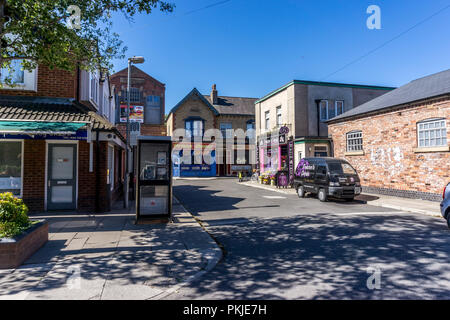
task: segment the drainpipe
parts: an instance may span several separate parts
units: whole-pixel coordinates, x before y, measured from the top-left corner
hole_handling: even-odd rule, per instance
[[[81,79],[80,81],[81,73],[79,63],[77,63],[77,77],[76,94],[76,99],[79,103],[80,99],[80,89]]]
[[[95,168],[96,178],[96,189],[95,208],[96,212],[100,212],[100,162],[100,148],[99,135],[100,133],[97,129],[96,134],[96,164]]]
[[[320,137],[320,102],[323,100],[318,100],[320,99],[316,100],[315,100],[317,107],[317,136]]]

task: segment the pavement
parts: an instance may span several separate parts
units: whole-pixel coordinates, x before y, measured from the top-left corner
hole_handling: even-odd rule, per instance
[[[436,217],[441,217],[439,202],[428,201],[417,199],[412,199],[368,193],[364,193],[355,198],[358,200],[365,201],[368,205],[377,206],[399,210],[423,214]],[[292,189],[277,188],[269,185],[263,185],[255,181],[247,181],[242,183],[243,185],[277,192],[287,194],[296,194],[296,190]]]
[[[222,259],[222,251],[211,237],[175,198],[173,208],[174,214],[174,222],[167,224],[155,224],[135,225],[132,210],[127,210],[116,207],[111,213],[95,215],[83,215],[75,213],[43,214],[32,216],[32,218],[47,219],[49,223],[49,242],[17,269],[0,270],[0,299],[42,300],[40,299],[101,300],[117,299],[128,300],[162,299],[199,278],[212,269]]]
[[[364,198],[350,202],[333,200],[323,203],[313,196],[300,199],[290,190],[264,189],[237,183],[237,179],[217,179],[213,180],[179,180],[174,183],[174,194],[220,244],[224,251],[224,257],[216,267],[199,279],[169,295],[164,299],[197,299],[201,300],[246,299],[364,299],[450,299],[450,232],[444,219],[418,213],[372,205]]]

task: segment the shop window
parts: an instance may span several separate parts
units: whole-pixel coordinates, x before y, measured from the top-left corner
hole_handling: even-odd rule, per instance
[[[0,192],[12,192],[16,196],[21,196],[22,184],[22,141],[0,141]]]
[[[326,146],[315,146],[314,149],[314,156],[317,157],[327,157],[328,155],[328,150]]]
[[[418,123],[418,147],[430,147],[447,146],[447,136],[446,123],[445,119],[435,119]]]
[[[347,134],[347,139],[346,137],[347,143],[347,152],[362,151],[363,151],[363,142],[362,131],[356,131],[348,133]]]

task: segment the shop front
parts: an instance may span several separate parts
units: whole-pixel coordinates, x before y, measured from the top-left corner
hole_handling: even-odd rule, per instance
[[[196,146],[192,143],[180,143],[175,145],[172,152],[173,170],[173,177],[214,177],[217,175],[216,162],[216,151],[214,146],[210,144],[200,144]]]
[[[294,148],[293,137],[289,137],[289,130],[287,127],[283,127],[277,132],[261,136],[258,141],[258,145],[257,160],[260,177],[261,182],[282,187],[290,186],[293,180],[294,162]]]
[[[91,123],[85,122],[0,121],[0,192],[11,192],[16,196],[21,197],[32,212],[68,210],[91,211],[107,211],[111,206],[114,190],[119,187],[118,179],[114,176],[121,173],[114,168],[121,165],[115,156],[123,149],[124,143],[112,134],[101,132],[90,132]],[[102,181],[97,179],[97,172],[100,178],[104,178],[104,191],[100,190]]]

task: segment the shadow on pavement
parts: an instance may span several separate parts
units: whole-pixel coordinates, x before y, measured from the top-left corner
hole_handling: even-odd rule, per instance
[[[380,211],[380,215],[364,215],[336,216],[331,213],[265,220],[258,220],[244,224],[229,226],[211,227],[210,230],[228,252],[224,261],[203,279],[186,292],[182,298],[221,299],[438,299],[448,299],[450,295],[450,234],[441,220],[409,214],[385,215]],[[372,274],[367,271],[369,267],[381,268],[381,290],[369,290],[367,286],[368,277]]]

